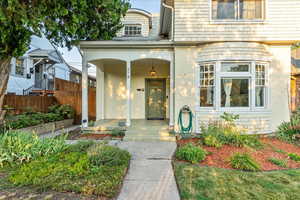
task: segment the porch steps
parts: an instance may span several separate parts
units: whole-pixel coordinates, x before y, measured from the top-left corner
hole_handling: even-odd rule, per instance
[[[139,129],[140,128],[133,129],[129,129],[126,133],[126,137],[125,135],[124,141],[176,141],[176,137],[170,134],[169,133],[168,128],[163,129],[154,127],[148,127],[148,129],[147,130]]]

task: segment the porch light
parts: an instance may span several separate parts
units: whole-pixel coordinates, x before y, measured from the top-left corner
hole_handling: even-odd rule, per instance
[[[153,64],[153,60],[152,63],[152,67],[149,73],[151,77],[152,76],[156,76],[157,74],[157,73],[154,68]]]

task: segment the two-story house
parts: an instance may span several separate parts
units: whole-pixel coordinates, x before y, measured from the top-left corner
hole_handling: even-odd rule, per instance
[[[35,94],[35,90],[37,95],[40,90],[48,90],[50,91],[54,89],[54,84],[55,78],[58,78],[69,81],[70,79],[70,67],[65,61],[60,52],[53,48],[47,39],[33,36],[30,44],[30,49],[22,56],[17,58],[13,58],[11,64],[11,71],[8,83],[7,92],[13,94],[22,95]]]
[[[124,28],[113,41],[81,41],[80,47],[84,54],[83,65],[83,79],[87,81],[87,63],[91,63],[97,66],[97,119],[125,119],[129,127],[132,119],[168,119],[170,128],[177,125],[179,111],[184,105],[188,105],[194,113],[194,126],[196,132],[200,132],[200,127],[212,120],[216,120],[225,112],[240,114],[240,119],[236,122],[251,132],[264,133],[274,132],[279,124],[290,119],[289,105],[290,101],[289,95],[291,71],[291,45],[300,40],[300,2],[296,0],[162,0],[160,14],[156,15],[137,9],[130,9],[123,20]],[[88,118],[86,81],[83,81],[83,126],[87,125]]]

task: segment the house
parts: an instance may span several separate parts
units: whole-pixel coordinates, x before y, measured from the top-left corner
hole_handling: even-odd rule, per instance
[[[53,48],[49,42],[45,38],[41,38],[33,36],[31,41],[30,48],[24,55],[18,58],[13,58],[11,64],[11,73],[9,79],[7,93],[10,93],[20,95],[25,95],[32,94],[36,91],[44,90],[48,90],[50,91],[54,89],[54,82],[55,78],[59,78],[65,80],[70,80],[70,68],[63,58],[59,51]]]
[[[292,63],[291,82],[291,110],[294,111],[299,107],[300,107],[300,48],[298,48],[292,50],[292,58],[291,56]]]
[[[76,67],[70,66],[70,81],[76,83],[81,83],[82,78],[82,74],[81,70],[77,69]],[[94,87],[95,89],[96,85],[96,77],[92,76],[94,75],[89,74],[88,79],[89,79],[88,82],[89,87]]]
[[[82,106],[83,112],[82,119],[83,127],[87,126],[88,118],[87,93],[87,63],[91,63],[97,66],[97,119],[125,119],[128,127],[134,119],[167,119],[170,127],[176,127],[180,109],[186,104],[192,109],[194,116],[194,131],[201,132],[201,126],[207,124],[211,120],[218,120],[224,112],[239,114],[241,118],[236,122],[253,133],[269,133],[275,131],[280,123],[290,120],[289,106],[290,102],[291,54],[291,45],[300,41],[300,2],[293,0],[188,0],[162,0],[161,9],[159,16],[140,9],[130,9],[123,20],[124,27],[115,39],[108,41],[80,41],[80,48],[83,53],[83,102]]]

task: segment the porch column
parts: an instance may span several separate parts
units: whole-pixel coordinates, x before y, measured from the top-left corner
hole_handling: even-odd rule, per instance
[[[97,93],[96,98],[97,96],[97,104],[96,102],[97,110],[97,120],[103,120],[105,115],[105,80],[105,76],[104,67],[102,63],[98,66],[97,67],[97,87],[96,89]]]
[[[126,92],[127,96],[127,110],[126,125],[129,126],[131,125],[131,63],[132,62],[128,61],[126,63],[126,82],[127,88]]]
[[[83,128],[87,128],[88,126],[88,69],[86,57],[85,53],[83,51],[82,64],[82,126]]]
[[[173,123],[175,123],[174,112],[174,101],[175,97],[174,99],[175,89],[175,77],[174,79],[175,71],[174,61],[173,58],[170,62],[170,109],[169,116],[170,114],[169,121],[170,119],[169,124],[170,128],[173,128],[175,124]]]

